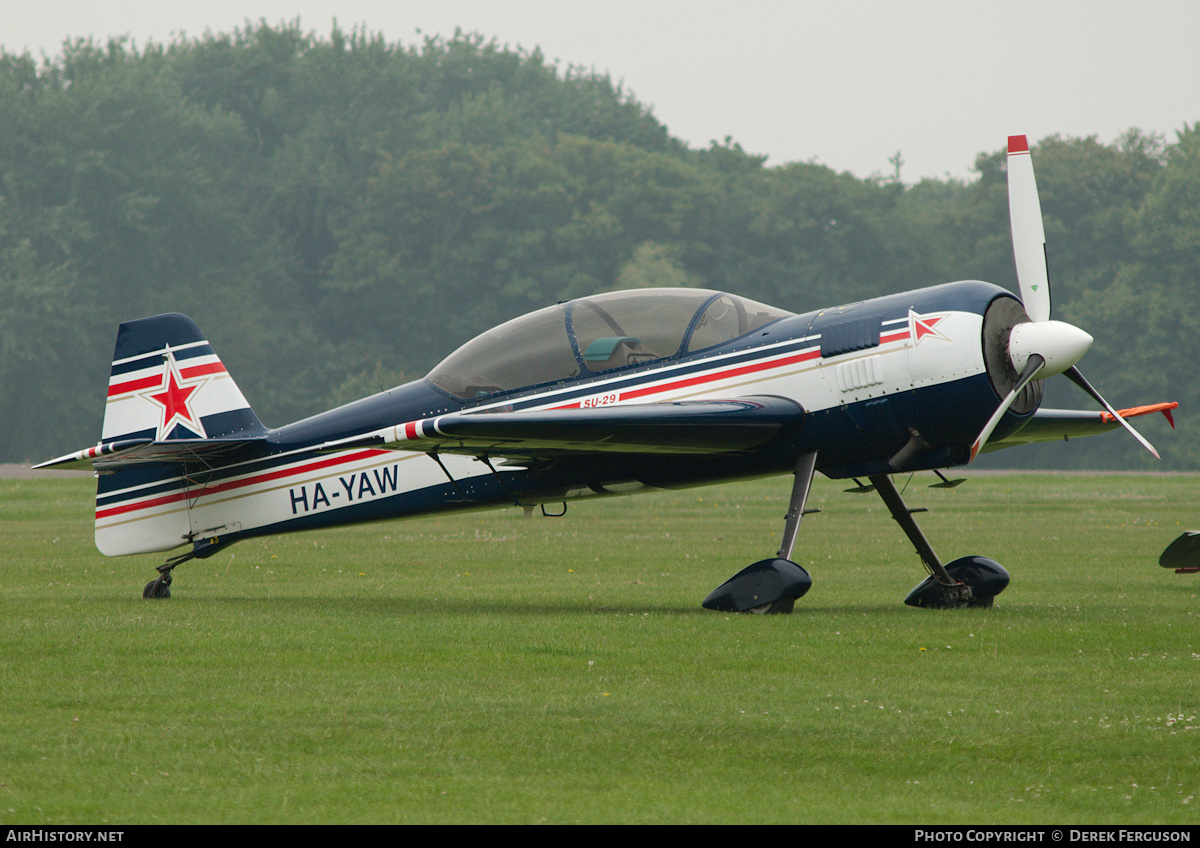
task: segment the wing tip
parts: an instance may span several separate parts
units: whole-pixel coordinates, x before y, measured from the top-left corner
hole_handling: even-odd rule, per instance
[[[1140,406],[1116,411],[1118,415],[1124,419],[1141,416],[1160,411],[1166,418],[1174,430],[1175,426],[1173,411],[1179,407],[1178,402],[1167,402]],[[1107,423],[1116,423],[1116,418],[1110,413],[1106,411],[1100,413],[1101,420]]]

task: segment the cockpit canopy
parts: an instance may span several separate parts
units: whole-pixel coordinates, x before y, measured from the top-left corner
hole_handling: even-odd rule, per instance
[[[792,313],[733,295],[708,290],[664,288],[612,292],[561,303],[512,320],[481,334],[454,352],[431,371],[427,378],[436,386],[458,398],[466,400],[679,357],[726,343]]]

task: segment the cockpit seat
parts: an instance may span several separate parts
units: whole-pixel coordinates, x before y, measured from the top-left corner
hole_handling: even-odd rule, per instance
[[[635,364],[660,358],[656,354],[642,344],[637,338],[626,336],[600,337],[589,344],[583,356],[591,369],[595,371]]]

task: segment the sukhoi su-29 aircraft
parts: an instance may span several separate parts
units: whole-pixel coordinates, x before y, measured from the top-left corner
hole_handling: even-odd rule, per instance
[[[169,597],[173,569],[187,560],[210,556],[242,539],[448,511],[510,506],[556,514],[571,500],[783,474],[795,475],[779,551],[737,573],[701,602],[715,611],[789,612],[812,583],[808,572],[790,560],[815,472],[878,492],[929,573],[905,600],[918,607],[988,606],[1010,581],[1004,567],[984,556],[964,556],[945,565],[921,531],[891,478],[898,473],[940,470],[968,464],[986,450],[1125,429],[1158,456],[1125,419],[1177,406],[1169,402],[1118,412],[1089,384],[1076,366],[1094,340],[1083,329],[1052,319],[1042,217],[1026,137],[1013,136],[1008,145],[1009,205],[1020,297],[984,281],[959,281],[798,315],[727,292],[676,288],[609,292],[553,305],[495,327],[453,352],[424,378],[273,430],[263,426],[199,328],[183,314],[165,314],[122,323],[118,330],[100,442],[37,467],[96,471],[95,540],[107,556],[173,552],[143,592],[148,599]],[[1095,412],[1042,409],[1043,380],[1061,374],[1076,383],[1099,404]]]

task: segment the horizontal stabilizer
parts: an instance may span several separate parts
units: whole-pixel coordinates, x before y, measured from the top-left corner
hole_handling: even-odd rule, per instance
[[[86,471],[95,469],[96,463],[104,458],[111,458],[130,450],[154,443],[152,439],[132,439],[103,443],[35,465],[34,470]]]
[[[151,439],[122,440],[101,444],[36,465],[34,469],[53,470],[95,470],[103,473],[137,466],[154,465],[211,466],[218,463],[225,464],[258,454],[265,444],[265,437],[248,439],[176,439],[164,442],[157,442]]]

